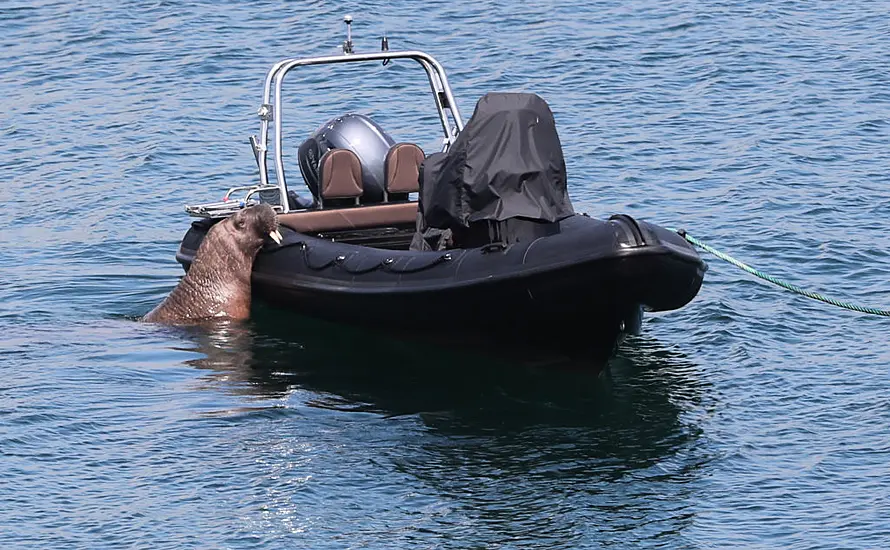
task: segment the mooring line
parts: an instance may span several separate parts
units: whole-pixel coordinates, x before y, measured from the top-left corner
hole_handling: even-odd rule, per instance
[[[675,231],[691,244],[702,249],[735,266],[757,277],[798,294],[813,299],[832,305],[850,310],[868,314],[890,317],[890,310],[867,307],[837,300],[815,292],[809,291],[795,285],[785,282],[752,267],[738,260],[703,243],[690,235],[683,228]]]

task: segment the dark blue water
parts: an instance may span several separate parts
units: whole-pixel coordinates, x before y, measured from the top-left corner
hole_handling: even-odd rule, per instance
[[[572,2],[340,4],[327,2],[8,2],[0,4],[0,472],[0,544],[5,548],[358,548],[455,547],[551,548],[649,547],[877,548],[890,546],[890,362],[888,321],[839,310],[767,286],[714,258],[699,298],[681,311],[647,316],[642,335],[626,343],[604,377],[486,360],[460,349],[436,350],[290,316],[261,305],[247,325],[188,331],[133,322],[162,299],[182,274],[172,256],[189,223],[182,205],[218,199],[227,187],[256,181],[247,135],[255,133],[264,72],[279,58],[334,53],[343,36],[341,15],[352,12],[358,51],[375,49],[385,28],[395,49],[425,49],[445,65],[465,118],[486,90],[535,91],[552,104],[566,153],[575,208],[599,216],[622,212],[689,232],[782,278],[862,304],[890,307],[890,19],[882,2]],[[291,147],[328,117],[353,109],[373,115],[395,136],[434,151],[439,130],[422,72],[400,62],[364,70],[315,68],[288,77]],[[584,327],[566,327],[567,338],[585,338]]]

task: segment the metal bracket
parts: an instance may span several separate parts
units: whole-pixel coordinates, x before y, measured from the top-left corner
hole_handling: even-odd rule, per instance
[[[267,150],[266,144],[261,144],[256,136],[250,136],[249,141],[254,152],[257,157]]]
[[[262,161],[263,156],[266,151],[266,147],[265,144],[260,144],[256,136],[250,136],[249,141],[252,148],[254,154],[255,160],[260,170],[264,169]]]
[[[262,104],[258,110],[257,113],[260,119],[264,121],[272,121],[274,117],[273,114],[273,106],[270,104]]]

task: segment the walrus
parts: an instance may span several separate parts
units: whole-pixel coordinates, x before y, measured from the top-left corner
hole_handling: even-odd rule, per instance
[[[268,235],[279,245],[281,241],[276,213],[267,203],[242,209],[230,217],[212,226],[200,245],[188,272],[163,302],[143,317],[143,321],[170,324],[195,324],[212,320],[242,320],[249,317],[251,302],[251,275],[255,258]]]

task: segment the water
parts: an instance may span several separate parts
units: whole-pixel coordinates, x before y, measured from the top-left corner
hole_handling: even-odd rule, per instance
[[[461,349],[435,350],[297,318],[260,305],[251,323],[199,331],[151,326],[131,320],[160,302],[182,273],[172,257],[188,223],[182,204],[217,200],[226,187],[256,181],[246,136],[258,132],[255,115],[265,70],[279,58],[334,53],[343,36],[341,15],[352,12],[358,51],[376,48],[385,26],[393,48],[426,50],[444,63],[466,119],[480,94],[493,90],[535,91],[551,103],[562,136],[576,209],[600,216],[620,212],[680,228],[783,279],[866,305],[890,306],[890,73],[890,25],[881,2],[683,2],[578,4],[404,2],[399,4],[231,2],[26,3],[14,0],[0,4],[0,175],[0,481],[0,544],[6,548],[652,547],[875,548],[890,546],[890,426],[888,321],[845,312],[776,290],[713,258],[700,296],[684,310],[647,317],[642,335],[626,343],[604,377],[485,360]],[[421,72],[400,61],[388,67],[317,69],[289,76],[292,147],[326,118],[353,108],[370,114],[396,136],[434,150],[438,130]],[[567,337],[584,338],[583,327],[566,327]]]

